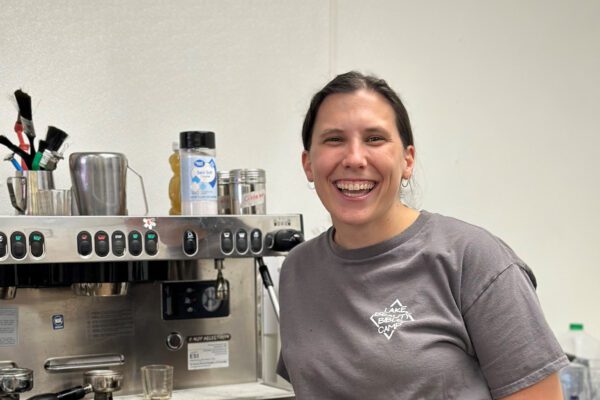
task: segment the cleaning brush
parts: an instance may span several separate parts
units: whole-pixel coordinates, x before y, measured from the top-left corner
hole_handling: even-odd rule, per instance
[[[32,119],[32,114],[31,97],[26,93],[19,89],[14,93],[19,109],[20,118],[22,123],[25,135],[28,137],[30,145],[30,154],[35,154],[34,139],[36,135]]]
[[[12,143],[6,136],[2,135],[0,135],[0,144],[1,144],[5,146],[13,152],[21,157],[25,162],[28,168],[31,169],[33,160],[33,157],[29,154],[24,151],[20,148]]]

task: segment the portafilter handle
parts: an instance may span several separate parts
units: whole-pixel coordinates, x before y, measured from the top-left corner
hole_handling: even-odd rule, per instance
[[[92,386],[93,385],[89,384],[85,386],[79,386],[72,388],[56,393],[49,393],[37,395],[30,398],[27,400],[77,400],[83,398],[87,394],[92,392]]]

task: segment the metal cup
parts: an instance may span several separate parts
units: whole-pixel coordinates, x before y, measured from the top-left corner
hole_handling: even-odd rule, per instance
[[[127,215],[126,180],[128,168],[140,178],[147,214],[148,209],[144,185],[142,177],[128,165],[127,159],[123,153],[92,152],[90,153],[71,153],[69,160],[74,199],[79,215]]]
[[[39,190],[36,195],[37,197],[35,200],[39,207],[39,215],[56,216],[60,216],[71,215],[71,190],[61,190],[53,189],[51,190]]]
[[[37,194],[41,190],[51,190],[55,188],[52,171],[34,171],[28,170],[26,171],[20,171],[16,172],[14,177],[7,178],[7,185],[13,207],[16,209],[18,214],[31,215],[42,215],[41,212]]]

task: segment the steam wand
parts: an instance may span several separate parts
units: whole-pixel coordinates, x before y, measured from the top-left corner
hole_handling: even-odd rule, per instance
[[[280,317],[280,313],[279,304],[272,280],[267,266],[265,265],[262,257],[256,257],[256,260],[259,266],[259,271],[263,281],[264,286],[268,292],[273,308],[278,321],[279,321]]]
[[[224,268],[223,263],[223,259],[215,259],[215,269],[218,269],[217,278],[215,284],[215,298],[218,300],[224,300],[228,298],[229,294],[228,286],[226,282],[223,277],[222,270]]]

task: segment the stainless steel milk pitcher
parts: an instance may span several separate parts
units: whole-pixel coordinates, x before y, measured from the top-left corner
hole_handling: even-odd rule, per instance
[[[70,171],[74,198],[79,215],[128,215],[126,185],[127,169],[131,170],[140,179],[145,206],[145,215],[149,212],[143,178],[129,166],[125,155],[120,153],[98,152],[87,152],[85,153],[72,153],[69,158]]]
[[[27,170],[25,171],[17,171],[13,177],[7,177],[7,185],[12,205],[16,209],[18,214],[27,215],[41,215],[41,206],[38,200],[38,192],[44,190],[50,190],[55,189],[52,171],[35,171]]]

